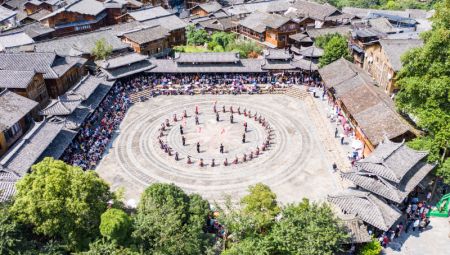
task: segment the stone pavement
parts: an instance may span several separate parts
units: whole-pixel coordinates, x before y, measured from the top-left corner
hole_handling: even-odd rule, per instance
[[[246,194],[248,186],[261,182],[270,186],[277,195],[280,202],[285,203],[300,201],[304,196],[313,200],[325,200],[326,195],[342,188],[338,175],[332,172],[331,166],[333,162],[346,162],[346,155],[336,148],[337,141],[329,137],[334,134],[325,128],[326,117],[319,113],[310,95],[304,92],[301,99],[284,95],[240,95],[162,96],[132,105],[108,153],[97,168],[98,173],[111,184],[113,189],[124,187],[126,199],[138,201],[140,193],[150,184],[156,182],[173,182],[188,192],[195,192],[210,200],[221,202],[226,194],[237,200]],[[249,123],[248,143],[242,146],[241,139],[242,118],[236,116],[236,124],[230,125],[227,113],[222,123],[216,123],[212,110],[212,106],[216,100],[219,111],[224,103],[228,111],[230,104],[236,110],[238,106],[249,109],[262,115],[275,130],[270,150],[249,162],[230,166],[200,167],[198,163],[200,158],[204,158],[205,163],[210,163],[210,159],[223,157],[217,153],[220,142],[224,143],[230,161],[237,155],[241,161],[243,152],[253,148],[263,140],[263,132],[257,124]],[[200,107],[201,134],[193,123],[188,123],[186,130],[188,143],[193,144],[199,141],[203,144],[201,153],[197,154],[195,147],[188,146],[184,148],[180,143],[179,125],[172,129],[164,137],[170,145],[182,154],[180,161],[176,161],[161,150],[157,141],[159,127],[167,118],[171,120],[174,113],[180,116],[185,109],[191,116],[196,106]],[[189,166],[186,162],[186,155],[191,155],[194,163]],[[188,118],[187,122],[194,121]],[[224,128],[226,133],[221,134]]]
[[[402,233],[399,238],[390,243],[388,247],[384,250],[383,254],[390,255],[422,255],[426,254],[435,255],[439,255],[450,254],[450,227],[449,218],[431,218],[431,222],[427,229],[422,232],[416,231],[414,232],[410,231],[407,233]]]

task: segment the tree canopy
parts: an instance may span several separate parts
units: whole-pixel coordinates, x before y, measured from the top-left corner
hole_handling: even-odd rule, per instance
[[[324,38],[318,38],[319,44],[324,45],[324,55],[320,58],[319,63],[320,67],[327,65],[343,57],[349,60],[352,60],[351,54],[349,50],[348,45],[347,39],[343,36],[339,34],[334,34],[330,36],[325,35]]]
[[[112,208],[109,209],[101,215],[100,234],[106,238],[110,241],[114,241],[118,243],[124,243],[129,235],[132,227],[132,221],[128,214],[120,209]]]
[[[47,158],[32,167],[32,172],[20,180],[16,185],[16,194],[14,202],[10,209],[12,213],[18,221],[33,226],[33,231],[37,234],[60,240],[74,250],[78,250],[87,247],[88,243],[95,237],[99,231],[100,219],[101,214],[106,210],[108,200],[112,198],[108,185],[93,171],[84,171],[80,168],[69,165],[59,160],[55,160],[51,158]]]
[[[427,150],[431,152],[428,158],[429,162],[438,162],[439,166],[437,170],[437,174],[443,177],[446,183],[450,183],[450,163],[448,157],[450,145],[450,64],[450,18],[450,0],[446,0],[437,5],[436,13],[433,19],[433,26],[432,30],[426,32],[421,35],[424,42],[423,47],[413,49],[405,54],[402,58],[403,67],[397,77],[397,85],[401,88],[396,97],[396,103],[399,109],[412,117],[416,122],[419,128],[425,131],[425,135],[417,138],[408,144],[415,149]]]
[[[104,60],[109,56],[111,55],[113,49],[112,45],[108,44],[104,38],[101,38],[95,42],[95,45],[91,53],[95,58],[97,60]]]
[[[209,41],[209,34],[203,29],[198,29],[193,25],[188,25],[186,28],[186,30],[187,44],[192,45],[203,45]]]
[[[136,240],[140,249],[147,253],[156,254],[202,254],[210,244],[209,236],[205,234],[203,230],[209,211],[209,203],[197,195],[188,195],[178,187],[173,184],[162,184],[158,183],[152,185],[146,189],[142,195],[135,219],[135,229],[133,236]]]
[[[339,8],[346,7],[372,8],[377,9],[403,10],[406,9],[431,9],[436,0],[423,1],[411,0],[319,0],[319,2],[324,3],[328,3],[335,6]]]
[[[228,202],[224,208],[220,208],[220,220],[226,226],[229,240],[222,254],[226,255],[253,254],[336,254],[348,236],[338,220],[334,215],[330,207],[326,204],[311,203],[307,200],[281,208],[277,203],[275,195],[267,185],[258,184],[249,188],[250,193],[241,200],[241,204],[239,208],[234,207]]]

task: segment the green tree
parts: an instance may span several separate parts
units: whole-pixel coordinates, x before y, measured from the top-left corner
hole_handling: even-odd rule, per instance
[[[188,25],[186,28],[186,32],[187,44],[192,45],[202,45],[209,42],[209,34],[203,29],[195,29],[197,28],[193,25]]]
[[[364,246],[362,246],[358,253],[360,255],[377,255],[381,254],[382,248],[382,247],[379,241],[375,239],[374,240],[368,243],[364,244]]]
[[[426,32],[421,35],[424,42],[423,47],[413,49],[406,53],[402,58],[403,67],[397,76],[397,84],[400,90],[396,97],[396,104],[400,110],[412,117],[415,120],[418,127],[425,131],[425,135],[414,140],[408,144],[415,149],[428,150],[430,153],[427,159],[431,162],[438,162],[437,174],[443,177],[446,183],[450,183],[450,164],[446,162],[449,154],[450,142],[450,64],[450,18],[450,0],[446,0],[436,6],[436,13],[433,19],[433,27],[431,31]]]
[[[214,44],[219,45],[224,49],[231,43],[235,41],[235,36],[233,33],[223,32],[214,32],[211,36],[211,42],[216,43]]]
[[[115,242],[111,242],[103,240],[97,240],[89,245],[89,250],[85,252],[76,253],[76,255],[138,255],[141,254],[137,252],[132,250],[132,249],[119,246]]]
[[[266,242],[273,246],[274,254],[303,254],[330,255],[338,253],[341,246],[348,239],[348,235],[334,214],[329,205],[325,204],[310,203],[306,198],[301,203],[294,205],[288,205],[283,211],[281,220],[274,226],[269,238],[270,242]]]
[[[242,198],[241,203],[243,207],[243,213],[249,216],[255,220],[257,227],[261,232],[269,228],[274,221],[276,216],[281,212],[281,210],[277,203],[276,198],[276,194],[272,192],[268,186],[261,183],[257,184],[248,188],[250,193]]]
[[[100,231],[101,235],[105,237],[110,241],[114,241],[120,244],[123,244],[130,233],[132,226],[132,222],[130,217],[124,211],[119,209],[112,208],[109,209],[101,215]]]
[[[95,58],[97,60],[104,60],[109,56],[111,55],[113,49],[112,45],[108,44],[104,38],[101,38],[95,42],[95,45],[91,52],[91,53]]]
[[[275,195],[266,185],[258,184],[250,188],[250,194],[243,198],[240,208],[233,207],[229,199],[223,209],[219,207],[219,220],[227,228],[228,236],[226,248],[222,254],[230,255],[251,254],[336,254],[348,237],[344,229],[327,204],[310,203],[306,199],[297,204],[292,204],[282,208],[277,205]],[[279,220],[274,216],[280,215]],[[264,228],[260,228],[263,221]]]
[[[342,36],[338,33],[327,33],[327,34],[317,37],[314,41],[315,46],[319,47],[320,48],[324,49],[327,44],[331,39],[332,38],[336,36]]]
[[[11,211],[18,221],[25,224],[30,224],[33,228],[34,233],[43,235],[49,238],[60,240],[72,250],[80,250],[87,246],[89,242],[99,235],[100,215],[106,210],[107,202],[113,197],[109,190],[109,186],[93,171],[84,171],[80,168],[69,165],[62,161],[51,158],[46,158],[38,164],[32,166],[32,172],[20,180],[16,185],[16,196]]]
[[[197,195],[188,196],[183,190],[173,184],[165,184],[159,183],[150,185],[143,193],[137,211],[133,235],[142,251],[153,254],[202,254],[210,244],[209,236],[203,232],[209,210],[209,203]]]
[[[324,53],[322,57],[320,58],[319,63],[320,67],[322,67],[335,61],[342,57],[348,59],[348,60],[352,60],[352,58],[348,47],[348,43],[346,38],[340,35],[335,35],[327,42],[324,48]]]

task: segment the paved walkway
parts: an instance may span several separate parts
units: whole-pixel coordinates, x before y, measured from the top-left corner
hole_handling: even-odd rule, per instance
[[[431,222],[427,229],[422,232],[418,231],[406,233],[403,232],[399,238],[390,243],[389,247],[384,250],[384,254],[391,255],[420,255],[429,254],[442,255],[450,253],[450,224],[449,222],[450,218],[431,218]]]
[[[345,156],[336,146],[337,141],[329,138],[333,133],[323,127],[327,119],[319,113],[310,95],[304,92],[299,98],[282,95],[246,95],[234,96],[230,95],[214,96],[210,95],[198,96],[161,96],[145,102],[138,103],[131,107],[110,150],[97,169],[100,175],[110,183],[114,189],[124,186],[126,199],[138,201],[140,193],[152,182],[173,182],[188,192],[196,192],[208,199],[222,202],[225,194],[236,200],[246,194],[248,186],[261,182],[270,186],[277,194],[282,203],[300,201],[304,196],[313,200],[324,200],[328,194],[342,188],[341,182],[331,168],[333,162],[345,162]],[[212,107],[216,100],[219,109],[225,104],[228,111],[230,104],[236,110],[238,106],[262,115],[274,129],[272,144],[270,150],[249,162],[242,163],[242,153],[253,149],[264,140],[264,129],[257,123],[249,122],[248,142],[242,146],[241,139],[242,116],[236,116],[236,124],[230,124],[228,114],[223,122],[216,123]],[[170,130],[164,137],[172,148],[180,152],[181,161],[175,161],[174,156],[169,156],[161,150],[157,138],[159,133],[158,129],[165,119],[171,119],[175,112],[179,117],[185,109],[192,116],[196,105],[200,108],[200,126],[195,126],[193,118],[187,120],[186,135],[188,146],[182,147],[178,125]],[[229,162],[238,155],[240,164],[224,167],[221,159],[228,156]],[[221,165],[214,167],[209,165],[202,168],[198,164],[201,157],[208,165],[213,157]],[[197,140],[203,144],[201,153],[197,154],[195,146]],[[224,143],[226,152],[223,156],[218,153],[220,143]],[[186,162],[187,155],[191,155],[194,162],[190,166]]]

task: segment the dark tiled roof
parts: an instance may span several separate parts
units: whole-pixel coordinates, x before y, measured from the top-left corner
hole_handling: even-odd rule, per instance
[[[382,177],[377,175],[371,175],[361,169],[362,171],[358,172],[354,172],[342,173],[342,177],[351,181],[356,185],[375,194],[379,195],[387,199],[400,204],[408,195],[425,177],[434,167],[434,165],[431,165],[424,162],[419,162],[414,166],[402,180],[399,184],[394,183],[386,180]]]
[[[101,67],[101,69],[107,76],[109,80],[117,79],[138,73],[142,72],[147,71],[155,67],[155,65],[148,58],[138,54],[134,53],[135,54],[129,54],[130,58],[126,57],[129,55],[121,56],[108,60],[114,68],[110,66],[106,67],[108,65],[103,63],[105,67]],[[102,63],[99,64],[102,65]]]
[[[336,26],[338,27],[319,28],[316,29],[316,28],[309,29],[305,32],[312,38],[316,38],[320,36],[323,36],[327,34],[332,34],[336,33],[340,34],[344,36],[348,36],[350,34],[351,28],[350,26]]]
[[[138,53],[130,53],[132,54],[128,54],[120,56],[113,57],[106,60],[96,61],[96,64],[100,67],[106,69],[111,69],[123,66],[125,66],[148,59],[148,56],[142,55]]]
[[[332,15],[337,13],[339,14],[340,13],[335,7],[328,4],[321,4],[313,2],[305,1],[301,0],[297,0],[291,5],[298,10],[295,11],[301,16],[304,17],[310,17],[314,19],[320,20],[324,20],[328,17]]]
[[[196,64],[183,64],[179,65],[172,60],[162,59],[155,59],[151,62],[157,66],[149,71],[151,73],[252,73],[265,72],[260,68],[264,60],[256,59],[240,59],[240,61],[236,63]]]
[[[19,180],[20,176],[17,174],[11,171],[4,169],[3,170],[0,166],[0,203],[9,200],[15,193],[15,185],[18,180]]]
[[[204,10],[209,13],[213,13],[218,11],[222,9],[222,4],[221,6],[218,2],[212,1],[204,3],[203,3],[196,6],[191,9],[193,9],[198,7]]]
[[[19,174],[22,178],[25,175],[41,154],[53,140],[63,127],[63,123],[54,123],[45,120],[39,123],[36,123],[34,127],[18,141],[15,144],[0,160],[0,165],[4,168]]]
[[[380,176],[390,181],[397,183],[401,182],[401,181],[408,172],[411,169],[420,161],[428,155],[428,152],[413,150],[403,143],[394,143],[385,138],[383,142],[378,146],[372,154],[356,163],[356,166],[360,169]]]
[[[267,28],[271,28],[276,29],[280,27],[290,21],[290,19],[280,15],[276,14],[271,14],[263,12],[257,11],[249,15],[244,19],[239,22],[240,25],[244,27],[248,28],[259,33],[263,33],[266,29]]]
[[[362,221],[355,216],[356,215],[348,214],[344,214],[338,216],[349,233],[351,238],[351,243],[366,243],[371,241],[372,239],[368,232],[367,228]]]
[[[159,26],[155,26],[153,27],[145,28],[140,30],[124,34],[124,38],[125,37],[134,42],[139,44],[143,44],[165,38],[170,35],[169,34],[169,30],[168,30],[163,27]]]
[[[264,57],[265,59],[276,60],[285,60],[292,59],[292,55],[290,54],[288,50],[280,49],[269,49],[264,51]]]
[[[267,70],[290,70],[297,69],[297,67],[291,64],[291,61],[279,60],[265,60],[261,66],[262,69]]]
[[[176,53],[175,56],[174,61],[178,63],[234,63],[239,62],[239,54],[234,52],[206,52],[204,53]]]
[[[26,89],[36,74],[35,71],[26,71],[4,70],[0,70],[0,88],[15,88]]]
[[[313,42],[311,38],[304,32],[300,32],[302,33],[292,34],[294,35],[289,35],[289,38],[297,42]]]
[[[160,17],[172,15],[172,13],[171,13],[165,9],[159,6],[156,7],[146,8],[134,11],[132,11],[128,12],[128,15],[132,17],[134,20],[139,21],[144,21],[158,18]]]
[[[390,139],[395,138],[411,130],[411,128],[396,111],[392,101],[388,95],[375,86],[373,81],[366,71],[363,70],[355,65],[344,59],[340,59],[320,69],[319,72],[326,86],[333,89],[336,98],[342,102],[350,115],[354,118],[358,125],[373,145],[379,144],[386,136]]]
[[[79,107],[84,100],[88,99],[91,95],[96,89],[104,80],[95,76],[87,75],[79,82],[75,85],[62,96],[57,99],[51,101],[51,103],[45,108],[40,111],[40,115],[53,116],[70,115]]]
[[[318,58],[322,56],[324,52],[323,49],[316,47],[313,45],[314,46],[306,47],[301,47],[299,50],[298,54],[302,55],[302,56],[314,58]]]
[[[15,124],[21,119],[34,109],[38,104],[38,103],[34,101],[29,99],[7,90],[3,90],[0,94],[0,131],[6,130]]]
[[[6,49],[10,48],[24,45],[28,45],[34,43],[34,40],[24,32],[19,32],[17,33],[13,33],[4,35],[0,34],[0,51],[4,51]]]
[[[401,212],[397,209],[387,204],[382,200],[371,193],[354,190],[347,190],[338,194],[328,195],[328,201],[339,207],[340,209],[348,214],[354,214],[358,218],[367,223],[381,230],[386,231],[401,217]]]
[[[80,56],[84,54],[91,54],[92,50],[95,46],[95,44],[98,40],[103,39],[105,40],[107,44],[111,45],[114,51],[122,50],[128,48],[127,44],[122,42],[113,32],[111,29],[102,29],[96,31],[59,38],[57,38],[50,40],[46,41],[38,42],[34,44],[35,52],[53,53],[55,52],[60,55],[65,56]],[[10,50],[10,52],[19,52],[21,48],[15,48],[14,50]]]
[[[79,58],[69,58],[61,57],[53,53],[8,53],[4,54],[0,54],[0,69],[9,70],[19,70],[36,71],[44,74],[44,78],[49,79],[54,79],[58,78],[65,73],[65,71],[78,64],[83,63],[86,61]]]
[[[423,40],[403,39],[396,40],[394,39],[381,39],[379,42],[389,61],[395,71],[399,71],[402,67],[401,56],[409,50],[413,48],[421,47],[423,44]]]
[[[199,25],[204,28],[217,30],[222,31],[228,30],[237,26],[237,24],[233,22],[232,18],[231,17],[227,17],[225,18],[208,18],[207,20],[203,20],[198,22]]]

